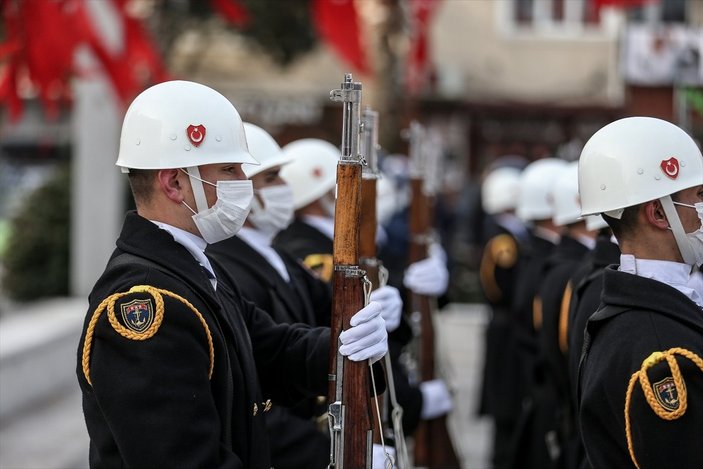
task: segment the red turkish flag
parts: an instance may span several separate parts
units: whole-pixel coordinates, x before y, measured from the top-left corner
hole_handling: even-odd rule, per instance
[[[248,12],[245,7],[241,4],[240,0],[211,0],[211,4],[214,10],[216,11],[229,22],[239,27],[245,27],[250,21],[250,17]]]
[[[410,0],[410,4],[411,20],[410,49],[407,60],[406,83],[407,91],[412,94],[417,94],[429,81],[432,70],[432,66],[429,55],[429,27],[434,14],[441,3],[440,0]]]
[[[88,42],[92,50],[98,58],[109,78],[118,97],[124,102],[130,101],[147,86],[169,79],[159,52],[150,38],[141,21],[129,15],[127,11],[127,0],[112,0],[117,16],[117,20],[121,23],[124,36],[121,51],[116,54],[108,51],[86,12],[82,11],[83,28],[89,32]]]
[[[353,67],[356,72],[365,73],[369,71],[367,59],[360,40],[361,34],[354,0],[314,0],[312,4],[312,15],[319,35],[342,59]]]
[[[596,10],[599,11],[603,7],[607,6],[619,8],[628,8],[642,6],[648,4],[657,3],[661,0],[593,0]]]
[[[49,117],[57,116],[59,103],[70,99],[70,89],[68,81],[72,72],[73,54],[76,47],[84,38],[83,30],[73,27],[72,21],[76,11],[81,8],[81,0],[46,1],[42,0],[25,0],[20,2],[4,0],[1,4],[6,41],[2,46],[9,59],[0,79],[0,101],[8,104],[13,118],[18,118],[22,108],[18,88],[26,82],[33,83]]]
[[[86,72],[75,67],[74,54],[79,45],[87,45],[93,51],[106,72],[120,98],[124,101],[131,99],[147,85],[168,79],[159,54],[139,20],[128,15],[126,9],[127,0],[111,0],[124,32],[124,43],[120,53],[114,54],[106,49],[87,10],[87,0],[24,0],[20,1],[0,0],[6,41],[0,45],[0,57],[7,60],[4,68],[0,69],[0,102],[9,106],[11,118],[17,119],[21,113],[22,105],[18,89],[29,84],[35,88],[48,116],[53,117],[57,115],[60,103],[69,101],[71,97],[70,77]]]

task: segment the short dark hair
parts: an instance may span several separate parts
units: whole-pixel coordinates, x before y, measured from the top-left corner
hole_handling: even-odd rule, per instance
[[[614,235],[621,243],[623,239],[627,239],[636,229],[638,213],[642,204],[638,204],[624,209],[622,216],[618,219],[609,216],[605,214],[602,214],[603,218],[610,227]]]
[[[156,170],[134,169],[130,169],[128,176],[131,189],[135,202],[139,207],[139,204],[149,202],[154,192],[154,176],[157,172]]]

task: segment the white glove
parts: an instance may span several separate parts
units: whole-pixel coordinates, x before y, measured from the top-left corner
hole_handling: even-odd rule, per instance
[[[353,361],[363,361],[368,359],[372,364],[384,356],[388,350],[386,325],[381,315],[382,311],[381,305],[375,302],[370,302],[369,304],[357,312],[350,320],[350,328],[341,332],[339,337],[341,344],[339,348],[339,352]]]
[[[445,251],[442,246],[439,242],[433,242],[429,245],[428,252],[428,256],[438,259],[443,263],[446,264],[447,260],[447,256]]]
[[[370,295],[370,300],[379,303],[382,308],[382,316],[386,324],[386,330],[390,332],[394,331],[400,323],[403,303],[399,292],[396,288],[389,286],[384,286],[372,291]]]
[[[421,411],[421,418],[425,420],[436,418],[446,414],[452,409],[453,405],[452,398],[446,385],[443,380],[438,379],[421,382],[420,387],[423,399],[423,403]]]
[[[430,256],[420,261],[411,264],[406,271],[403,279],[403,283],[405,287],[420,295],[435,296],[441,295],[447,290],[449,278],[449,274],[446,265],[446,255],[439,244],[432,244],[429,250]]]
[[[385,452],[383,446],[379,444],[373,444],[373,456],[372,469],[396,469],[397,467],[395,464],[395,456],[396,452],[394,448],[388,445],[385,445]],[[392,459],[392,464],[387,458],[386,451]]]

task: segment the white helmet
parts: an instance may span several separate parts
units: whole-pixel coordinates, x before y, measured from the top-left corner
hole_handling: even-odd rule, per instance
[[[690,136],[680,128],[664,120],[648,117],[631,117],[618,120],[603,127],[590,138],[584,147],[579,162],[579,188],[582,204],[582,214],[587,215],[614,211],[657,199],[703,183],[703,157],[700,150]]]
[[[581,209],[578,191],[578,162],[570,162],[559,173],[551,189],[551,196],[554,206],[554,210],[553,221],[556,226],[562,226],[574,223],[581,220]]]
[[[552,201],[550,199],[550,190],[559,172],[568,164],[564,161],[556,158],[543,158],[529,164],[522,173],[520,180],[520,186],[519,197],[516,212],[517,216],[524,221],[551,219],[554,214],[554,209]]]
[[[690,265],[697,264],[697,257],[693,247],[687,237],[670,196],[677,192],[703,184],[703,155],[694,141],[685,131],[666,121],[649,117],[630,117],[608,124],[593,135],[583,149],[579,163],[579,186],[584,214],[604,213],[614,218],[620,218],[625,208],[654,200],[659,200],[666,215],[675,240],[684,262]]]
[[[521,171],[515,167],[498,167],[491,171],[485,178],[481,187],[481,200],[484,211],[490,215],[495,214],[509,210],[515,209],[518,201],[520,186],[520,177]]]
[[[123,121],[118,158],[116,164],[126,172],[130,169],[162,169],[195,167],[206,164],[221,163],[258,163],[249,153],[241,119],[236,109],[224,96],[207,86],[187,81],[169,81],[152,86],[136,97],[129,107]]]
[[[291,158],[291,162],[283,167],[280,174],[282,178],[286,180],[293,190],[294,202],[296,210],[305,206],[316,200],[334,188],[336,183],[336,171],[338,160],[342,157],[339,149],[330,143],[324,140],[308,138],[295,141],[283,147],[284,154]]]
[[[589,231],[598,231],[604,228],[608,227],[608,225],[605,221],[601,215],[588,215],[583,217],[586,221],[586,229]]]
[[[245,121],[244,127],[250,153],[260,163],[259,165],[243,164],[242,169],[248,178],[273,167],[283,165],[291,161],[291,157],[284,154],[281,148],[269,133],[260,127]]]

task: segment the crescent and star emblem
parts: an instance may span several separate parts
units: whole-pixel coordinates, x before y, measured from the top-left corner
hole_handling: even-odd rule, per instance
[[[202,143],[204,139],[206,134],[206,128],[202,125],[189,125],[187,129],[187,134],[190,141],[196,148]]]
[[[666,176],[672,179],[677,179],[679,172],[679,161],[674,157],[672,157],[667,160],[663,160],[660,165],[662,170]]]

